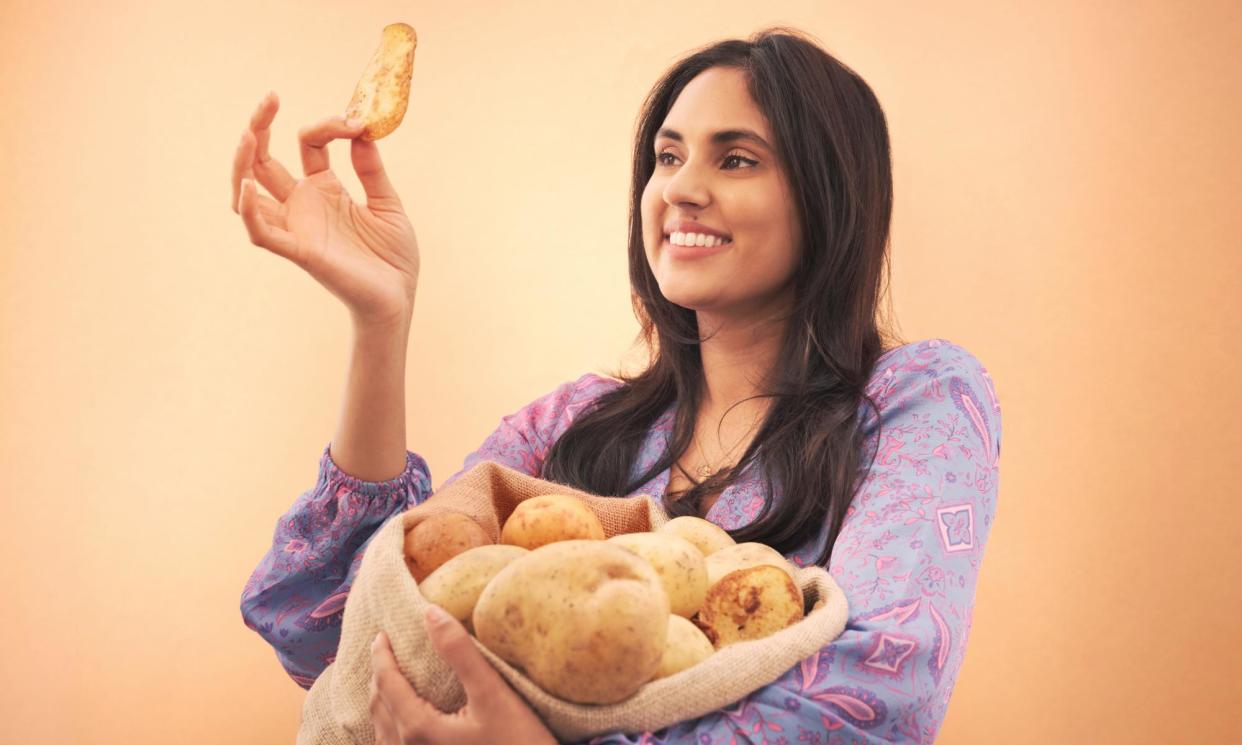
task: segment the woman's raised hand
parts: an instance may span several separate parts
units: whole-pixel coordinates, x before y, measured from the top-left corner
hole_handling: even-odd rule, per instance
[[[304,178],[295,179],[268,151],[272,123],[280,102],[272,91],[259,103],[238,145],[232,171],[233,211],[241,215],[252,243],[293,261],[347,305],[356,322],[383,324],[407,321],[412,312],[419,271],[419,257],[416,237],[399,198],[385,172],[376,143],[361,139],[362,126],[348,127],[342,116],[325,118],[298,131]],[[365,205],[354,203],[329,166],[328,143],[337,138],[351,139],[351,161],[368,198]],[[255,180],[273,196],[261,194]]]

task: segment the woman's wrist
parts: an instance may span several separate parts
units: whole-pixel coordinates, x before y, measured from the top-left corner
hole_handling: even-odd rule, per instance
[[[342,471],[365,481],[387,481],[404,472],[407,448],[406,441],[404,376],[409,337],[410,317],[406,315],[381,320],[355,319],[352,347],[343,406],[331,448],[332,457]]]
[[[364,335],[368,338],[389,336],[400,333],[408,335],[409,328],[412,320],[413,300],[406,307],[381,314],[367,315],[351,311],[351,320],[356,337]]]

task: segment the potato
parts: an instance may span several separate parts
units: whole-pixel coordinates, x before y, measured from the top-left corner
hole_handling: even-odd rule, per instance
[[[467,629],[473,631],[472,617],[474,608],[483,589],[497,573],[515,559],[530,552],[521,547],[505,545],[486,545],[472,548],[451,558],[430,574],[419,585],[419,591],[429,601],[441,607],[464,624]]]
[[[661,526],[656,532],[677,535],[687,540],[696,546],[705,557],[717,551],[736,544],[731,536],[720,527],[704,519],[692,516],[681,516],[673,519]]]
[[[731,572],[712,585],[695,622],[717,649],[741,641],[762,638],[781,630],[804,617],[802,594],[788,573],[775,566],[764,564],[741,569]]]
[[[491,544],[491,539],[481,526],[471,517],[462,513],[448,512],[431,516],[421,521],[406,533],[404,543],[405,561],[415,581],[420,583],[430,574],[451,558],[471,548]]]
[[[346,119],[360,119],[365,123],[361,139],[371,141],[377,140],[389,134],[399,126],[407,110],[412,69],[417,41],[415,30],[404,22],[386,25],[382,32],[381,43],[369,61],[356,87],[345,113]]]
[[[668,599],[653,568],[630,551],[604,541],[570,540],[547,544],[511,562],[488,583],[475,606],[473,621],[477,639],[502,659],[524,670],[531,680],[552,695],[577,703],[608,704],[626,699],[652,678],[659,666],[667,643],[669,608]]]
[[[797,578],[794,568],[782,554],[769,546],[756,542],[746,542],[723,549],[714,553],[706,559],[709,586],[714,584],[727,574],[737,569],[764,564],[771,565],[780,568],[790,575],[796,586]]]
[[[688,619],[677,615],[670,615],[669,620],[668,637],[664,653],[654,679],[664,678],[688,668],[708,658],[716,651],[711,642],[704,633]]]
[[[549,494],[527,499],[519,503],[503,525],[499,543],[521,546],[531,550],[556,541],[585,539],[592,540],[603,540],[605,536],[601,523],[592,510],[580,499],[571,495]]]
[[[693,616],[700,608],[706,595],[708,587],[708,576],[704,557],[693,544],[681,537],[671,534],[644,532],[617,535],[607,540],[633,552],[645,560],[655,569],[668,596],[672,613],[687,618]]]

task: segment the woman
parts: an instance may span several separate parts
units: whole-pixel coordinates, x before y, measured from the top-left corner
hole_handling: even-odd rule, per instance
[[[634,305],[652,354],[650,367],[634,376],[583,375],[509,415],[464,464],[463,473],[484,458],[598,494],[658,494],[670,513],[705,515],[739,540],[768,542],[799,564],[825,564],[848,596],[851,617],[843,634],[816,656],[727,709],[643,736],[607,735],[596,742],[729,742],[734,738],[822,742],[888,741],[931,742],[940,726],[964,652],[979,565],[995,508],[1000,434],[1000,408],[985,368],[962,347],[936,339],[884,349],[876,321],[891,216],[892,182],[886,121],[874,94],[860,77],[796,32],[775,29],[706,47],[678,63],[658,82],[641,111],[634,157],[628,256]],[[232,178],[251,241],[297,262],[346,303],[355,321],[355,347],[342,422],[321,459],[319,480],[278,523],[272,547],[247,584],[241,603],[246,622],[272,644],[298,684],[308,687],[335,655],[343,604],[367,542],[386,518],[428,498],[432,484],[425,461],[404,448],[403,362],[418,273],[417,245],[373,143],[352,139],[353,162],[367,194],[367,208],[352,204],[328,169],[326,142],[359,132],[329,119],[300,133],[306,179],[296,182],[265,154],[275,102],[262,102],[240,144]],[[375,645],[372,716],[381,742],[551,742],[551,735],[470,644],[459,624],[427,619],[434,642],[466,685],[469,702],[463,713],[444,717],[421,701],[400,675],[382,634]],[[276,199],[238,186],[250,168]]]

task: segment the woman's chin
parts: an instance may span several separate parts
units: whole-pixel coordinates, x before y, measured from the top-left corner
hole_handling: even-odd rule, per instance
[[[709,310],[712,305],[712,295],[699,290],[684,287],[670,288],[661,285],[662,294],[670,302],[680,307],[693,311]]]

